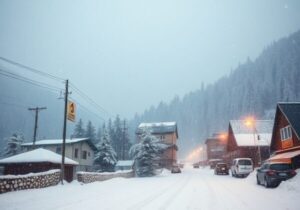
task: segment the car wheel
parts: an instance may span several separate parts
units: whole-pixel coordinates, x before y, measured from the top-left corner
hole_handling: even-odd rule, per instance
[[[257,184],[258,185],[260,185],[261,184],[259,180],[258,176],[256,176]]]

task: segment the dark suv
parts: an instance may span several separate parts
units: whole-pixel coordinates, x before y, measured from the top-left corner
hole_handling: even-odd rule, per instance
[[[219,174],[224,174],[228,175],[229,173],[229,169],[227,164],[225,163],[217,163],[214,170],[214,174],[218,175]]]
[[[296,173],[294,169],[293,171],[291,164],[285,163],[265,163],[258,169],[257,170],[257,183],[258,185],[263,184],[266,188],[273,187],[277,187],[281,182],[282,181],[289,179],[296,175]]]

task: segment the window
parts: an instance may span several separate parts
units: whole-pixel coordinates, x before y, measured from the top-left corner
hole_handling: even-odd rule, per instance
[[[77,158],[78,158],[78,148],[75,148],[75,152],[74,157]]]
[[[87,159],[87,151],[82,151],[82,159]]]
[[[285,127],[280,129],[280,136],[282,141],[284,140],[291,139],[292,137],[292,133],[291,126],[287,126]]]
[[[60,147],[56,147],[56,152],[57,154],[61,154],[61,147],[59,146]]]
[[[166,139],[164,138],[166,137],[162,135],[160,138],[162,140]]]

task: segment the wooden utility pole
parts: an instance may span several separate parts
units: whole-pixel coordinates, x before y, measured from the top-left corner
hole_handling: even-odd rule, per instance
[[[66,137],[67,121],[67,117],[68,101],[68,93],[69,95],[68,88],[68,80],[66,80],[65,89],[65,95],[64,99],[65,101],[64,112],[64,116],[63,133],[62,150],[62,155],[61,172],[61,184],[63,184],[64,175],[65,171],[64,172],[65,166],[65,147]]]
[[[34,128],[33,143],[33,149],[35,148],[36,138],[37,131],[38,125],[38,115],[39,111],[47,109],[46,107],[38,107],[34,108],[28,108],[29,111],[35,111],[35,124]]]
[[[126,122],[124,119],[123,124],[123,131],[122,146],[122,159],[125,160],[125,137],[127,129],[126,126]]]

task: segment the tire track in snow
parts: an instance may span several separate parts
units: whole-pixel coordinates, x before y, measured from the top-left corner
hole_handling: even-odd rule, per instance
[[[173,182],[162,190],[153,194],[149,196],[145,199],[139,202],[138,202],[132,206],[127,208],[127,210],[139,210],[146,206],[147,206],[160,197],[169,192],[170,189],[171,191],[173,187],[174,189],[174,184],[175,186],[179,183],[175,183],[178,179],[175,179],[174,182]],[[184,180],[180,182],[185,182],[185,178]],[[180,180],[180,177],[179,179]]]
[[[159,208],[159,210],[163,210],[167,209],[175,198],[178,197],[178,196],[182,191],[188,184],[191,178],[191,176],[186,176],[188,177],[184,179],[186,180],[175,190],[163,204]]]

